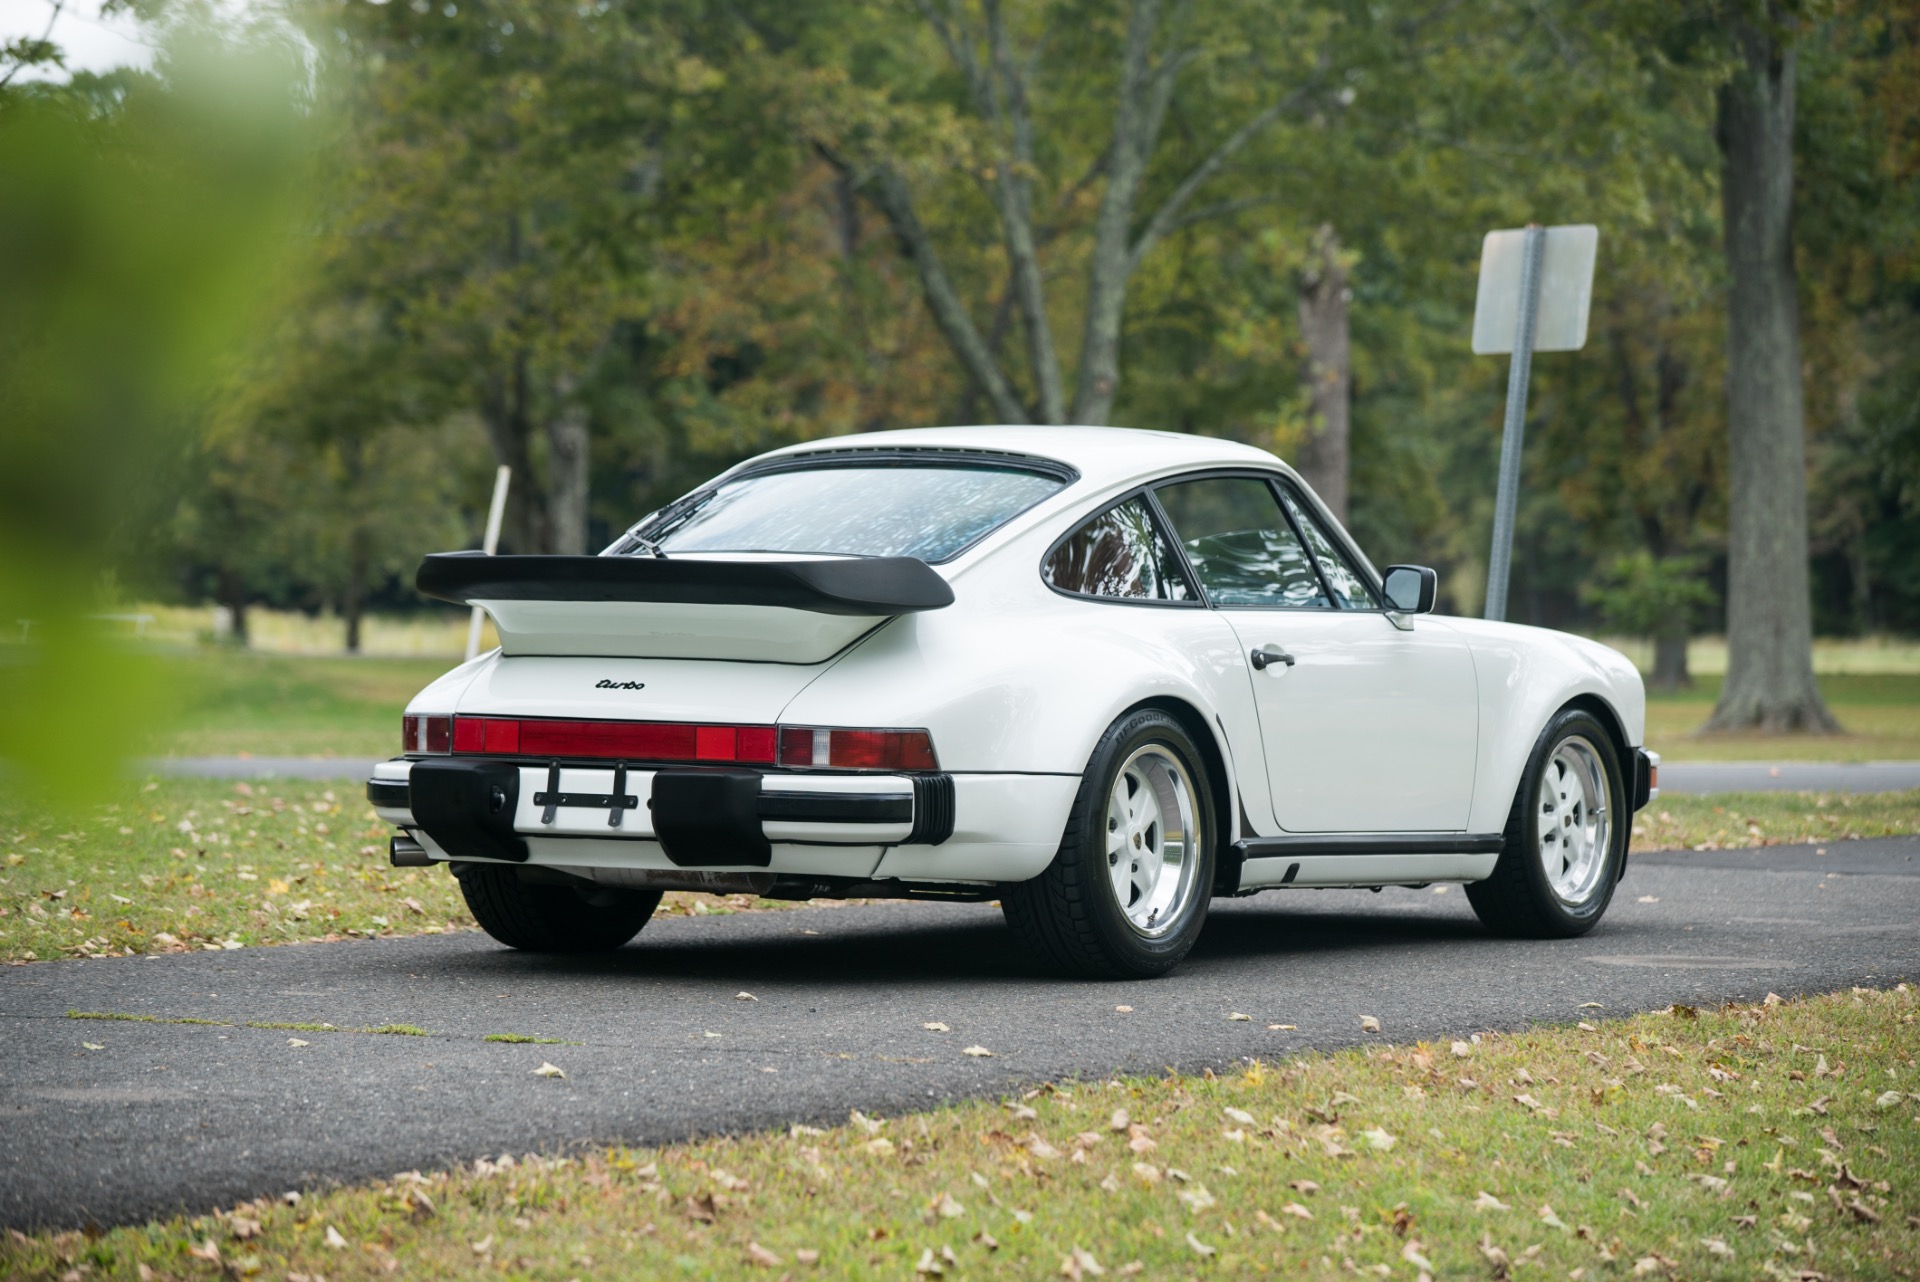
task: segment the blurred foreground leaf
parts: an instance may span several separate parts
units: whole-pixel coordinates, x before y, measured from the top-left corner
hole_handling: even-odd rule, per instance
[[[107,571],[117,553],[145,542],[171,488],[167,479],[267,285],[286,269],[302,150],[299,63],[284,42],[230,39],[182,24],[171,31],[154,75],[127,74],[104,86],[21,85],[0,90],[0,759],[62,801],[78,802],[106,788],[156,705],[155,672],[114,640],[99,613],[111,605]]]

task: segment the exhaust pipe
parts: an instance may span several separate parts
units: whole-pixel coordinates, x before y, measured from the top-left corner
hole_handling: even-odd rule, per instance
[[[390,839],[389,853],[391,865],[395,867],[430,867],[434,861],[425,848],[406,833],[396,833]]]

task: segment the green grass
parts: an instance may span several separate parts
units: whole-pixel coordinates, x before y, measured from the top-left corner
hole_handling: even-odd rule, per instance
[[[1697,733],[1713,711],[1722,682],[1719,676],[1700,677],[1692,690],[1672,695],[1649,695],[1647,714],[1647,745],[1670,761],[1855,761],[1920,759],[1920,674],[1851,675],[1825,675],[1818,681],[1825,699],[1846,733],[1839,735],[1705,735]]]
[[[456,882],[443,868],[393,868],[386,854],[389,829],[370,812],[357,784],[289,780],[245,782],[191,779],[158,779],[129,785],[120,798],[82,817],[52,815],[15,792],[0,788],[0,962],[238,948],[259,945],[474,929]],[[657,915],[713,915],[798,907],[788,901],[674,892],[665,896]]]
[[[457,660],[304,657],[241,651],[207,650],[165,658],[174,708],[169,730],[155,737],[148,751],[155,756],[237,755],[386,757],[399,750],[401,712],[415,693],[456,664]]]
[[[513,1033],[486,1034],[482,1040],[493,1043],[520,1044],[539,1044],[556,1045],[567,1044],[561,1039]]]
[[[1771,845],[1832,843],[1849,839],[1920,833],[1920,791],[1857,794],[1800,792],[1665,795],[1634,816],[1633,845],[1634,850],[1751,848]]]
[[[121,798],[82,818],[52,818],[18,796],[0,793],[0,959],[11,961],[57,957],[235,948],[262,944],[468,928],[472,924],[453,879],[440,869],[392,869],[386,859],[386,828],[370,813],[356,786],[294,781],[252,784],[178,778],[132,785]]]
[[[484,1160],[451,1172],[423,1174],[109,1231],[10,1235],[0,1246],[0,1275],[115,1277],[403,1277],[972,1278],[1273,1276],[1492,1279],[1901,1278],[1920,1270],[1920,1066],[1916,1066],[1916,996],[1906,987],[1699,1012],[1690,1008],[1610,1020],[1256,1063],[1229,1074],[1046,1084],[1018,1096],[881,1120],[854,1112],[846,1124],[659,1147]],[[528,1074],[523,1091],[568,1090],[565,1084]]]

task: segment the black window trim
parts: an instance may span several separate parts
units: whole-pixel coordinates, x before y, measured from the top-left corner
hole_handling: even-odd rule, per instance
[[[1226,467],[1178,474],[1149,483],[1145,488],[1154,496],[1152,506],[1172,533],[1171,542],[1187,569],[1192,584],[1200,584],[1174,523],[1156,499],[1158,488],[1205,479],[1245,477],[1265,481],[1278,511],[1306,555],[1327,602],[1326,606],[1255,605],[1237,603],[1221,606],[1201,587],[1200,596],[1211,609],[1344,613],[1385,613],[1380,591],[1363,567],[1368,563],[1360,557],[1345,531],[1323,528],[1337,548],[1346,553],[1375,603],[1371,608],[1350,608],[1339,605],[1319,559],[1282,497],[1282,488],[1290,488],[1290,479],[1282,474],[1252,467]],[[1312,507],[1296,489],[1295,497],[1312,516]]]
[[[1336,610],[1351,613],[1385,613],[1382,588],[1371,579],[1362,567],[1368,564],[1367,559],[1358,555],[1358,549],[1343,529],[1320,523],[1312,505],[1287,478],[1275,474],[1270,481],[1276,491],[1283,512],[1294,525],[1304,547],[1313,563],[1331,602],[1335,599],[1324,569],[1310,541],[1306,540],[1283,497],[1289,490],[1310,519],[1316,522],[1337,550],[1345,553],[1351,569],[1357,574],[1373,603],[1370,608],[1354,608],[1335,605]]]
[[[1153,481],[1135,487],[1072,524],[1068,530],[1050,544],[1040,559],[1038,569],[1040,581],[1050,591],[1069,600],[1110,605],[1156,608],[1212,608],[1205,594],[1200,588],[1170,523],[1152,495]],[[1172,569],[1180,575],[1192,596],[1185,600],[1107,596],[1064,589],[1053,583],[1047,575],[1047,565],[1062,546],[1085,528],[1120,507],[1138,499],[1145,499],[1144,507],[1156,533],[1167,545],[1176,559]]]
[[[1013,452],[959,447],[854,447],[810,450],[777,457],[718,477],[636,521],[600,555],[630,556],[634,553],[611,550],[633,534],[645,538],[647,529],[678,516],[685,509],[701,505],[724,485],[759,476],[798,471],[818,471],[841,467],[911,467],[934,468],[958,465],[1030,473],[1059,481],[1059,487],[1017,510],[943,558],[925,562],[930,565],[944,565],[960,558],[1015,520],[1057,496],[1081,478],[1080,471],[1058,460]],[[842,556],[859,554],[817,552],[801,555]]]

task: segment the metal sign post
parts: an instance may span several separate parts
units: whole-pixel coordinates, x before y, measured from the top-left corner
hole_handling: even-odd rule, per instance
[[[498,469],[483,539],[483,551],[490,557],[496,553],[512,469],[502,464]],[[470,661],[478,656],[484,611],[478,605],[472,608],[465,658]]]
[[[1524,229],[1490,232],[1484,241],[1472,347],[1476,354],[1511,352],[1511,358],[1484,615],[1489,620],[1505,619],[1532,356],[1535,351],[1579,350],[1585,342],[1598,229],[1590,224],[1548,228],[1533,223]]]

